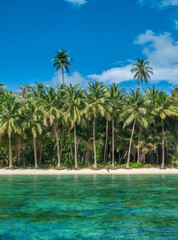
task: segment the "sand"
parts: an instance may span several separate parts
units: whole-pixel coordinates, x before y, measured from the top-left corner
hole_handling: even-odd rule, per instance
[[[90,169],[78,169],[80,170],[66,169],[61,170],[53,169],[25,169],[21,168],[13,169],[4,168],[0,169],[0,175],[135,175],[140,174],[138,175],[144,174],[142,175],[148,174],[146,175],[153,174],[178,174],[178,169],[172,168],[174,169],[164,169],[154,168],[150,168],[144,169],[146,168],[132,169],[119,169],[115,170],[107,169],[94,170]]]

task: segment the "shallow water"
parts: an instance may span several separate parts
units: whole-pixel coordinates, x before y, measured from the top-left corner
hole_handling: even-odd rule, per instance
[[[164,239],[177,239],[178,231],[178,211],[177,207],[178,197],[178,175],[147,175],[121,176],[113,175],[111,176],[0,176],[0,239],[10,240],[23,239],[50,239],[54,240],[61,239],[134,239],[140,240],[151,239],[159,240]]]

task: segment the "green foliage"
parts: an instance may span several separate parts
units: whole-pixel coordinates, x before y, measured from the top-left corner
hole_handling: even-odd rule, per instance
[[[143,166],[143,163],[139,162],[137,163],[132,163],[131,161],[130,166],[132,168],[139,168]]]
[[[146,168],[153,168],[155,166],[151,164],[146,164],[141,167]]]
[[[177,135],[178,129],[177,90],[176,88],[172,91],[170,96],[158,89],[150,88],[142,95],[139,90],[131,90],[129,94],[125,93],[118,84],[113,84],[110,88],[102,83],[90,82],[87,92],[78,85],[74,86],[61,85],[54,88],[38,82],[35,86],[21,85],[18,93],[7,91],[0,84],[0,166],[8,166],[10,162],[16,167],[20,162],[20,166],[34,167],[35,152],[37,162],[40,168],[55,168],[59,162],[61,167],[70,168],[78,165],[78,168],[93,167],[93,163],[97,161],[99,168],[111,168],[113,165],[119,168],[125,168],[129,153],[130,155],[130,167],[134,168],[145,167],[149,168],[162,162],[163,144],[165,148],[165,162],[166,166],[178,166],[178,155]],[[103,163],[106,138],[107,133],[108,140],[106,150],[106,164]],[[139,147],[141,159],[139,163],[133,163],[137,158],[137,150]],[[106,120],[108,123],[108,131],[106,134]],[[96,146],[96,159],[94,152]]]
[[[171,162],[172,166],[178,167],[178,152],[177,152],[173,154],[171,158]]]

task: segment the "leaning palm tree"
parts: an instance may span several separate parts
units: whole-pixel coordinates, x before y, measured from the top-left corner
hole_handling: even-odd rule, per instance
[[[171,116],[178,116],[178,108],[171,105],[170,100],[171,97],[167,95],[164,91],[162,91],[158,93],[155,100],[155,107],[152,112],[152,113],[160,118],[161,122],[160,122],[162,129],[162,163],[161,168],[165,168],[165,135],[164,122],[166,118],[166,117]]]
[[[127,163],[126,167],[129,168],[130,161],[130,157],[132,144],[133,137],[135,129],[136,122],[137,122],[146,128],[148,126],[148,122],[149,116],[147,116],[147,109],[144,103],[144,100],[138,89],[135,91],[131,89],[131,93],[128,95],[126,104],[124,107],[124,111],[121,115],[122,119],[123,117],[124,123],[123,128],[130,125],[133,121],[133,124],[131,136],[129,146],[128,154]]]
[[[74,141],[75,159],[75,166],[76,170],[78,168],[77,157],[77,142],[76,125],[79,124],[81,122],[81,118],[82,116],[81,111],[85,106],[84,92],[82,88],[79,88],[80,83],[74,86],[73,87],[70,83],[70,86],[67,86],[66,89],[64,99],[64,103],[63,108],[65,113],[66,112],[67,117],[71,123],[71,124],[74,129]]]
[[[68,58],[69,51],[66,51],[62,49],[62,51],[61,49],[58,53],[57,51],[56,54],[55,58],[50,61],[54,62],[53,67],[56,67],[56,72],[58,72],[61,67],[62,71],[62,76],[63,84],[64,86],[64,71],[65,69],[68,74],[69,70],[68,66],[72,67],[72,66],[69,61],[73,61],[72,60],[69,56]]]
[[[153,73],[152,69],[153,70],[150,66],[150,63],[144,59],[139,59],[138,57],[138,61],[132,64],[133,68],[131,69],[131,73],[135,73],[134,74],[133,80],[137,79],[137,84],[139,85],[140,83],[140,91],[142,95],[142,87],[143,79],[147,85],[148,78],[149,79],[151,78],[150,75],[150,74],[154,74]]]
[[[106,107],[106,100],[105,96],[106,88],[103,84],[101,81],[101,83],[95,82],[89,82],[89,88],[88,86],[89,92],[87,95],[87,100],[88,104],[86,108],[85,109],[85,113],[86,117],[91,116],[93,117],[93,141],[94,159],[94,168],[97,168],[96,147],[95,134],[96,123],[96,119],[100,116],[104,117],[106,109],[107,107],[107,109],[111,106],[107,105]]]
[[[13,92],[9,91],[3,93],[3,98],[1,98],[0,113],[0,131],[3,135],[3,133],[7,133],[8,134],[9,142],[9,168],[11,168],[13,167],[12,158],[12,150],[11,137],[13,132],[17,132],[19,135],[21,131],[20,123],[21,123],[20,119],[21,120],[20,114],[21,112],[20,107],[21,107],[20,103],[18,99]]]

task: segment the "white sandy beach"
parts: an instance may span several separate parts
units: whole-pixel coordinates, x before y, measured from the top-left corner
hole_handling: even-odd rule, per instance
[[[178,174],[178,169],[165,169],[165,170],[157,168],[153,168],[147,169],[143,168],[135,169],[122,169],[112,170],[102,169],[98,170],[86,169],[75,170],[71,169],[65,169],[61,170],[53,169],[25,169],[21,168],[15,169],[2,168],[4,169],[0,169],[0,175],[134,175],[141,174],[145,175],[146,174]]]

